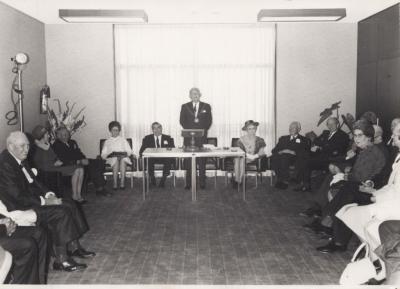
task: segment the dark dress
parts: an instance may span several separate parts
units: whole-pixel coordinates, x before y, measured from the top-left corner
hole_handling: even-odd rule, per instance
[[[55,166],[54,163],[59,159],[56,154],[50,146],[48,150],[44,149],[36,145],[35,146],[35,150],[33,156],[33,162],[37,169],[47,172],[60,172],[61,174],[65,176],[69,176],[73,175],[75,171],[78,167],[77,165],[69,165]]]
[[[62,161],[64,165],[69,165],[73,166],[77,164],[77,162],[87,157],[83,154],[75,140],[70,139],[66,144],[57,139],[53,144],[52,147],[58,158]],[[104,188],[106,181],[103,176],[105,169],[105,164],[104,160],[97,158],[99,159],[88,159],[89,163],[85,168],[85,176],[86,172],[90,180],[92,180],[96,188],[97,189]]]

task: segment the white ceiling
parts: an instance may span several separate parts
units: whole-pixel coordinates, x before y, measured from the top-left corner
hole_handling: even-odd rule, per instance
[[[278,8],[282,9],[289,8],[347,8],[347,16],[338,22],[357,22],[382,10],[399,2],[398,0],[281,0],[2,0],[2,2],[23,12],[47,24],[60,24],[65,22],[58,18],[58,9],[143,9],[148,13],[149,23],[256,23],[257,15],[260,9]]]

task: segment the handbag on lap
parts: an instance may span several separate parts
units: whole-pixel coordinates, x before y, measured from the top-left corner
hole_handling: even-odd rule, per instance
[[[357,249],[354,254],[349,264],[347,264],[341,276],[339,281],[340,285],[359,285],[363,284],[376,277],[377,273],[374,265],[369,257],[369,247],[367,243],[363,242]],[[359,255],[364,248],[365,250],[365,256],[359,259]]]

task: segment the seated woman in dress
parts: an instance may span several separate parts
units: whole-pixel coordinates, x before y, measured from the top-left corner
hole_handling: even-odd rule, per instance
[[[84,176],[84,170],[81,166],[73,165],[66,165],[61,161],[58,158],[51,146],[49,141],[51,137],[45,127],[39,125],[34,128],[32,132],[32,136],[34,137],[35,147],[33,155],[33,162],[36,167],[40,170],[47,172],[60,172],[64,176],[71,176],[72,194],[72,199],[80,203],[85,203],[86,201],[82,198],[81,193]]]
[[[379,234],[379,227],[381,223],[387,220],[400,220],[400,155],[398,155],[395,160],[392,167],[392,171],[387,185],[378,190],[376,190],[369,186],[363,185],[360,186],[360,191],[370,195],[371,204],[362,206],[357,206],[357,204],[352,204],[341,209],[336,216],[341,220],[363,241],[368,243],[372,251],[382,244]],[[394,128],[392,137],[393,141],[392,144],[398,148],[400,148],[400,123]],[[374,253],[370,255],[374,257]]]
[[[317,220],[304,227],[313,229],[316,232],[331,232],[325,228],[320,226],[322,220],[323,224],[332,223],[333,232],[334,236],[332,241],[328,245],[317,248],[320,252],[329,253],[340,250],[345,250],[351,237],[346,230],[346,226],[342,226],[334,216],[344,205],[355,202],[362,204],[368,203],[370,198],[363,193],[359,191],[359,185],[371,181],[375,181],[376,176],[381,172],[386,162],[385,157],[381,149],[373,144],[374,132],[373,126],[369,122],[363,121],[357,121],[353,127],[354,141],[359,151],[350,172],[345,175],[346,182],[341,187],[334,197],[322,210],[322,215],[321,220]],[[325,221],[330,220],[329,223]]]
[[[245,169],[245,165],[254,161],[260,157],[265,155],[264,148],[267,146],[263,138],[256,136],[257,126],[258,128],[259,123],[252,120],[248,120],[242,129],[246,133],[240,137],[237,144],[242,150],[246,152],[246,164],[243,163],[239,158],[235,158],[234,166],[235,180],[234,185],[240,184],[244,175]]]
[[[127,141],[124,137],[120,136],[121,127],[120,123],[116,121],[110,122],[108,127],[111,135],[104,143],[101,153],[101,157],[107,161],[105,162],[112,167],[113,171],[113,189],[116,190],[118,189],[118,173],[120,172],[121,176],[120,185],[120,189],[125,189],[125,176],[126,168],[127,164],[132,165],[132,163],[129,157],[133,154],[132,149]]]

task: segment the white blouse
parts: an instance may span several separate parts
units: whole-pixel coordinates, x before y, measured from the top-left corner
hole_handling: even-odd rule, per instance
[[[107,158],[107,156],[113,152],[125,152],[127,153],[127,157],[123,158],[123,162],[124,161],[129,164],[132,164],[129,157],[133,154],[133,151],[129,144],[127,140],[121,136],[116,136],[118,137],[111,137],[107,139],[104,143],[101,154],[102,159],[106,159],[106,163],[112,166],[116,163],[117,159],[116,157]]]

